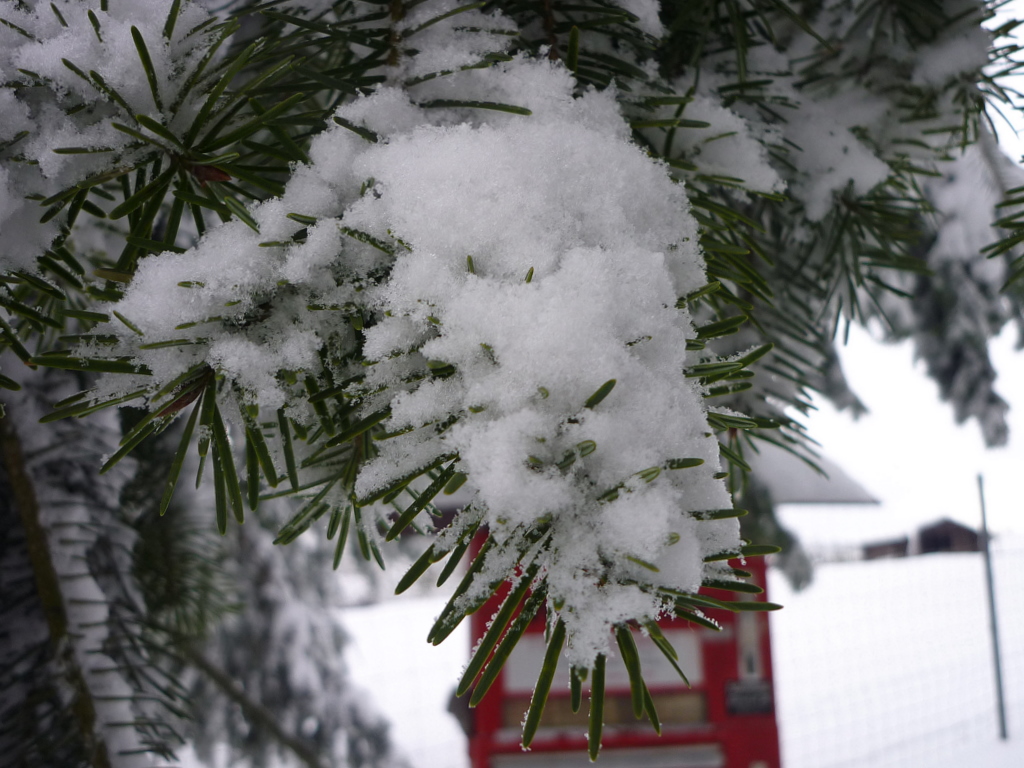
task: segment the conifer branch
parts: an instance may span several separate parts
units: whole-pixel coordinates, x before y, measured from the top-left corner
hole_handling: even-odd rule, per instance
[[[272,712],[261,704],[251,699],[239,685],[226,673],[207,659],[203,654],[190,645],[186,644],[181,647],[181,652],[187,661],[206,675],[230,700],[239,705],[243,713],[254,726],[264,729],[280,743],[289,749],[305,764],[311,768],[323,768],[318,755],[303,741],[285,731],[280,725]]]

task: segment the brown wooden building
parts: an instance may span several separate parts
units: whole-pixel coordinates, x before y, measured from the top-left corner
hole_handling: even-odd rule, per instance
[[[863,545],[863,559],[868,560],[891,558],[902,558],[908,555],[910,541],[908,536],[901,537],[903,538],[871,543]]]
[[[944,519],[930,525],[920,528],[917,535],[919,544],[918,551],[922,554],[937,552],[977,552],[981,550],[980,533],[969,527],[948,519]]]
[[[948,518],[944,518],[934,523],[920,527],[912,539],[906,536],[901,538],[869,543],[862,546],[862,555],[865,560],[906,557],[911,554],[924,554],[940,552],[981,552],[982,544],[980,535],[976,530]]]

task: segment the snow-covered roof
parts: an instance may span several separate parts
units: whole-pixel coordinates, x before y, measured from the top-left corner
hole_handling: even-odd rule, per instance
[[[769,489],[773,502],[779,504],[880,504],[879,500],[848,475],[837,465],[825,457],[819,457],[816,462],[826,475],[817,472],[802,460],[786,450],[762,441],[758,443],[759,453],[745,456],[752,468],[754,476]]]

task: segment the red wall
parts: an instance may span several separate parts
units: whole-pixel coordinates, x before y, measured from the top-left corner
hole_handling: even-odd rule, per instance
[[[703,696],[705,716],[700,722],[677,722],[659,706],[663,732],[659,737],[646,719],[615,725],[606,717],[602,754],[611,763],[613,750],[692,745],[718,745],[704,748],[702,766],[707,764],[707,750],[720,755],[719,768],[780,768],[777,728],[774,712],[770,642],[767,612],[706,612],[723,626],[720,633],[675,618],[659,622],[662,628],[696,633],[703,662],[703,677],[698,671],[690,677],[698,679],[690,690],[679,678],[656,685],[647,680],[653,695],[693,692]],[[472,711],[473,733],[470,738],[470,755],[473,768],[493,768],[491,758],[494,754],[523,754],[520,745],[521,727],[511,723],[502,728],[502,714],[507,696],[504,684],[511,662],[478,707]],[[571,750],[585,755],[587,698],[586,692],[580,711],[584,719],[564,728],[540,730],[530,750],[534,760],[540,753]],[[473,638],[480,638],[505,592],[501,589],[498,595],[471,617]],[[740,566],[753,573],[753,581],[765,588],[765,567],[763,558],[754,558]],[[746,681],[740,681],[740,648],[748,647]],[[544,633],[544,619],[541,615],[530,627],[527,633]],[[735,599],[736,595],[708,589],[708,594],[721,599]],[[539,660],[524,684],[531,686],[539,670]],[[553,687],[548,704],[566,691]],[[767,593],[754,596],[756,600],[767,600]],[[686,759],[680,757],[680,768],[687,765]],[[638,642],[645,642],[635,633]]]

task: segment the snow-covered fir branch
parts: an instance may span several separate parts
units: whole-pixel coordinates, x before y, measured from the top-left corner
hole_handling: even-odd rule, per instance
[[[303,432],[317,432],[321,414],[298,406],[310,376],[322,390],[350,380],[340,394],[352,403],[347,418],[353,424],[374,416],[392,437],[375,441],[376,457],[360,464],[353,488],[341,481],[356,439],[326,434],[299,456],[298,486],[314,483],[320,501],[333,506],[360,504],[368,536],[392,507],[369,502],[426,468],[465,475],[495,546],[461,605],[468,608],[519,567],[532,569],[548,587],[550,615],[565,617],[573,664],[588,667],[606,649],[612,624],[656,618],[669,604],[656,587],[694,593],[708,572],[703,559],[741,549],[735,520],[699,521],[702,513],[731,506],[697,380],[683,373],[700,359],[686,349],[694,333],[687,310],[675,303],[705,283],[695,228],[682,187],[632,143],[612,91],[573,94],[573,76],[562,64],[522,55],[483,70],[474,68],[404,88],[386,87],[339,108],[334,125],[312,142],[309,166],[297,169],[283,197],[252,208],[252,225],[237,221],[213,231],[191,251],[144,261],[115,311],[127,320],[96,329],[120,337],[111,353],[136,359],[151,372],[143,379],[110,378],[104,395],[118,395],[142,385],[157,391],[204,364],[223,377],[220,412],[243,430],[246,418],[262,421],[280,411]],[[452,67],[502,49],[511,24],[499,16],[470,11],[436,23],[414,39],[420,53],[390,79],[408,82],[424,65]],[[412,30],[449,8],[426,3],[400,22]],[[349,451],[341,461],[317,461],[334,444]]]
[[[182,151],[208,94],[211,64],[222,29],[200,4],[159,0],[132,2],[16,2],[5,0],[0,3],[0,139],[5,158],[0,170],[0,223],[4,233],[0,261],[5,269],[36,270],[36,261],[74,223],[84,206],[87,214],[99,211],[86,190],[160,154]],[[86,244],[102,245],[93,233],[86,235]]]

